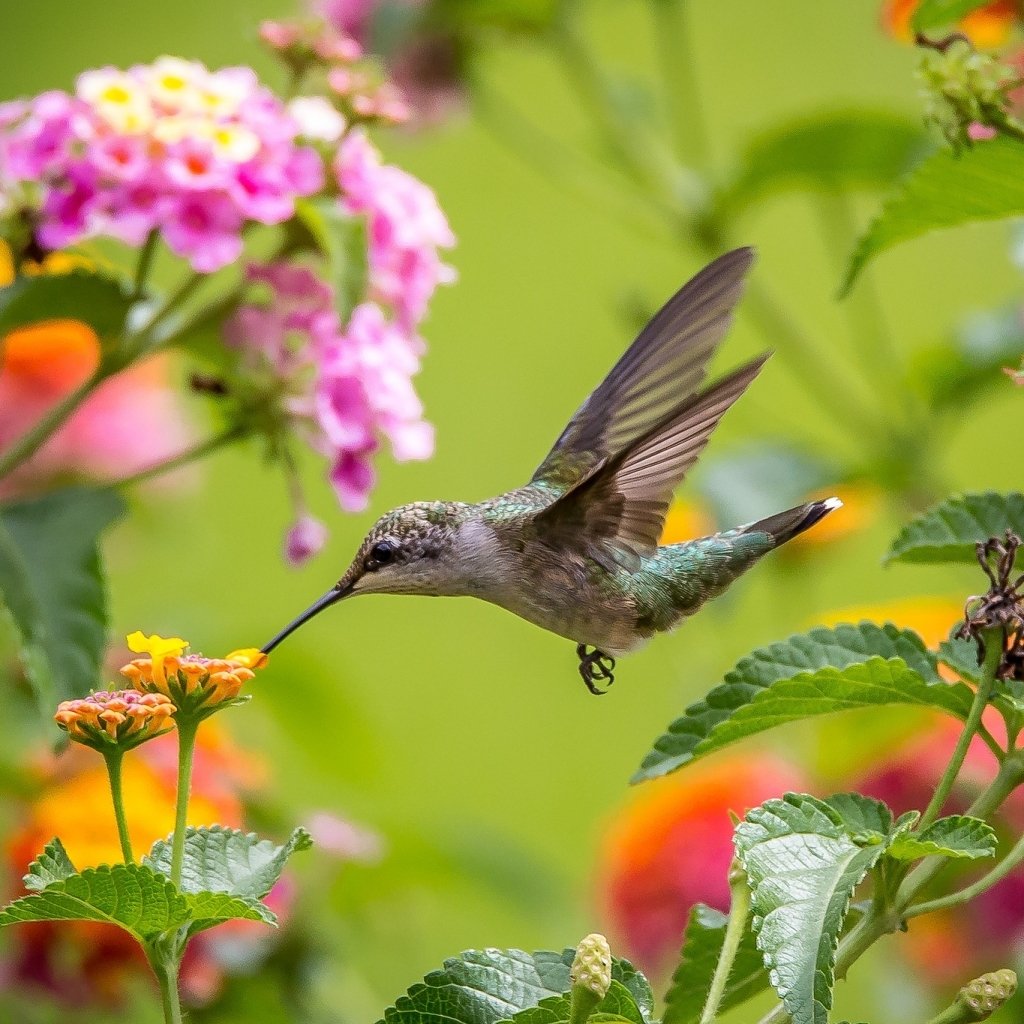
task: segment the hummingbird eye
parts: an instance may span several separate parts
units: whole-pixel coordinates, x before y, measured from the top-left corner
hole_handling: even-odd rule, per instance
[[[373,571],[381,566],[389,563],[394,556],[395,550],[392,544],[386,541],[381,541],[374,545],[370,552],[370,557],[366,560],[365,567],[368,571]]]

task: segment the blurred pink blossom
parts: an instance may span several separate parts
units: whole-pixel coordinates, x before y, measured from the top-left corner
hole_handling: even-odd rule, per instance
[[[287,533],[285,548],[285,555],[288,562],[294,565],[301,565],[320,551],[327,540],[328,530],[322,522],[305,513],[301,513]]]

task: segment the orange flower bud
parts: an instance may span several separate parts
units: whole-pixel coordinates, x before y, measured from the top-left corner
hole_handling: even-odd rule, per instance
[[[83,698],[61,702],[54,716],[55,722],[74,740],[101,752],[108,752],[115,748],[125,751],[174,727],[172,716],[176,708],[167,696],[160,694],[142,694],[132,691],[100,691]]]

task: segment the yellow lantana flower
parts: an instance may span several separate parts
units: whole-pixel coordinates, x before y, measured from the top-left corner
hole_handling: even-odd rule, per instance
[[[246,648],[233,651],[226,656],[226,660],[232,662],[236,662],[245,667],[251,669],[255,669],[264,667],[268,661],[269,657],[266,653],[259,649],[251,648]]]
[[[140,631],[136,631],[126,637],[129,650],[135,653],[149,654],[152,662],[152,674],[154,679],[166,683],[165,663],[168,658],[180,656],[189,646],[188,641],[177,637],[165,638],[155,634],[148,637]]]

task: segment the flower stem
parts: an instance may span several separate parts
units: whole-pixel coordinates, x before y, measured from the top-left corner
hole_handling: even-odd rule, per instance
[[[219,449],[245,436],[248,432],[248,428],[239,424],[229,428],[170,457],[114,482],[111,486],[118,488],[136,485],[201,459]]]
[[[949,763],[920,821],[919,828],[924,829],[939,816],[964,762],[971,742],[980,727],[982,714],[989,701],[1003,651],[1002,642],[996,643],[996,636],[989,634],[986,645],[986,656],[981,675],[970,711]]]
[[[122,785],[122,773],[123,751],[118,750],[105,753],[104,758],[107,769],[112,800],[123,860],[127,864],[135,863],[124,809]]]
[[[713,1024],[723,997],[734,961],[745,930],[750,911],[751,901],[749,886],[745,872],[736,864],[730,870],[730,883],[731,899],[729,917],[727,923],[722,947],[699,1024]]]
[[[63,426],[86,400],[107,377],[108,373],[102,366],[94,371],[92,375],[55,405],[42,417],[6,451],[0,454],[0,478],[5,477],[34,455],[59,428]]]
[[[997,884],[1024,861],[1024,836],[1022,836],[1002,861],[975,882],[953,893],[911,906],[902,915],[907,919],[951,907],[957,906],[972,900]]]
[[[180,886],[183,860],[194,752],[198,723],[194,721],[185,721],[179,720],[177,729],[179,745],[175,825],[172,840],[172,853],[170,879],[175,886]]]
[[[152,267],[155,252],[159,239],[159,232],[154,228],[148,235],[141,250],[137,264],[134,284],[131,298],[134,303],[143,297]]]
[[[150,962],[159,983],[165,1024],[182,1024],[183,1020],[178,989],[178,979],[179,967],[177,958],[161,950],[150,951]]]

